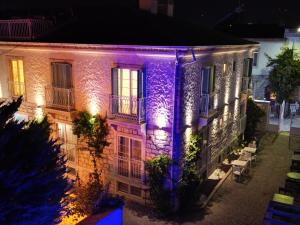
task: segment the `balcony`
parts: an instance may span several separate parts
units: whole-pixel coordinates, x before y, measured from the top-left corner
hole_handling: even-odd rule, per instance
[[[65,111],[70,111],[74,109],[74,92],[72,88],[61,88],[49,86],[45,88],[46,106],[46,107],[51,108],[57,109]]]
[[[200,102],[200,115],[206,117],[208,117],[215,112],[214,100],[215,96],[214,94],[202,94]]]
[[[109,98],[109,115],[110,117],[122,119],[132,121],[139,123],[141,123],[145,122],[145,114],[146,116],[145,109],[145,100],[144,98],[140,98],[123,96],[110,95]]]
[[[0,20],[0,37],[1,39],[10,40],[32,40],[36,38],[41,36],[49,31],[53,26],[53,25],[52,21],[48,20],[38,19],[13,19],[9,20]]]

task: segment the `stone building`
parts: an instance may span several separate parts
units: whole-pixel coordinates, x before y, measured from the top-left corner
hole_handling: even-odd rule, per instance
[[[105,20],[110,14],[104,10],[97,20],[85,16],[47,35],[28,41],[19,41],[8,39],[0,41],[0,97],[4,100],[21,95],[25,96],[24,101],[16,116],[17,119],[30,119],[39,118],[44,112],[52,123],[53,135],[61,141],[68,160],[69,175],[74,177],[77,173],[85,181],[92,170],[92,161],[85,142],[72,134],[72,119],[77,111],[87,110],[94,115],[98,113],[107,116],[110,132],[108,139],[111,145],[107,146],[97,164],[102,171],[102,179],[109,184],[111,191],[135,200],[143,202],[147,192],[144,167],[145,161],[163,153],[168,154],[173,159],[178,160],[184,151],[193,132],[201,132],[203,136],[203,145],[201,169],[204,176],[208,176],[221,161],[226,154],[227,147],[240,135],[244,133],[246,117],[246,104],[249,74],[252,55],[258,46],[251,42],[233,38],[205,29],[196,29],[191,25],[172,20],[171,18],[155,16],[144,12],[138,12],[138,20],[121,10],[115,11],[122,19],[116,24],[111,20]],[[104,28],[94,29],[100,24]],[[112,27],[119,29],[108,29]]]

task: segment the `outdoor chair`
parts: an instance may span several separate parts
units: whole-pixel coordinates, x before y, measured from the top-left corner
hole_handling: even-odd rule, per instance
[[[240,182],[241,177],[244,173],[245,172],[245,168],[244,168],[237,166],[233,165],[232,168],[232,173],[233,175],[238,176],[238,181]]]

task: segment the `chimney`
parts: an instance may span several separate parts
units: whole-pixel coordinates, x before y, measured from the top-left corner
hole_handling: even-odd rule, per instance
[[[173,16],[174,8],[174,4],[173,0],[139,0],[139,9],[149,11],[154,14],[159,14],[166,15],[171,17]]]

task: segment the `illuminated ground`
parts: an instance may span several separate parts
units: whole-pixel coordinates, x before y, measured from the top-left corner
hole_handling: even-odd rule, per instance
[[[229,176],[213,198],[208,207],[203,212],[199,209],[183,218],[181,217],[170,221],[159,219],[152,213],[149,213],[149,209],[141,209],[141,207],[127,207],[124,211],[124,225],[142,225],[182,224],[186,225],[190,224],[217,225],[261,225],[267,205],[274,192],[278,192],[278,187],[284,185],[285,176],[289,169],[291,152],[288,147],[289,136],[285,132],[276,137],[275,135],[266,135],[262,142],[262,147],[259,153],[257,164],[251,171],[249,177],[242,183],[237,183]]]

